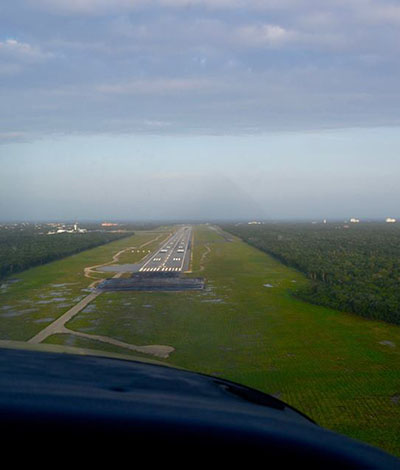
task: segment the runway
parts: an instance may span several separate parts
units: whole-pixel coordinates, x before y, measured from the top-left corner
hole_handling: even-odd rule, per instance
[[[177,273],[187,271],[189,266],[191,253],[192,226],[183,226],[173,235],[154,253],[148,258],[140,268],[138,272],[175,272]]]

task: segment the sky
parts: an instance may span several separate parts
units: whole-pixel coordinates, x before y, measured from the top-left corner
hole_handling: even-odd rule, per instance
[[[400,217],[400,113],[400,3],[386,0],[159,0],[2,0],[0,7],[0,220],[106,219],[111,220],[277,218],[373,218]]]

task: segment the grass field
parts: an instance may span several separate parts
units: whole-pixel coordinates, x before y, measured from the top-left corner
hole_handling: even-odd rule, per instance
[[[104,293],[67,324],[68,328],[94,334],[104,335],[137,345],[159,344],[173,346],[176,350],[164,362],[239,382],[277,396],[310,416],[323,426],[379,446],[400,456],[400,328],[395,326],[308,304],[293,297],[289,290],[308,282],[300,273],[284,266],[267,255],[231,236],[209,226],[200,226],[196,228],[192,275],[206,277],[208,287],[202,292],[130,292]],[[125,240],[92,250],[53,264],[51,274],[41,276],[41,289],[50,289],[46,283],[81,282],[80,289],[84,284],[79,276],[84,266],[110,260],[110,254],[121,249],[118,243],[134,243]],[[69,335],[54,335],[45,342],[95,348],[128,354],[119,348]],[[33,285],[28,295],[36,295]],[[23,328],[23,322],[18,322],[19,328]]]
[[[113,273],[101,274],[95,274],[93,279],[84,276],[84,267],[109,262],[114,254],[130,246],[139,246],[163,234],[159,232],[137,232],[137,234],[57,261],[19,273],[11,279],[0,282],[0,339],[11,340],[27,340],[33,336],[88,294],[88,286],[97,278],[111,277]],[[129,253],[126,257],[131,263],[139,260],[156,244],[152,243],[146,246],[146,253]]]
[[[134,344],[162,344],[174,346],[176,350],[166,362],[243,383],[279,397],[312,417],[323,426],[368,442],[399,455],[400,433],[400,373],[399,366],[400,328],[305,303],[290,296],[290,289],[307,282],[301,274],[282,265],[270,257],[232,237],[205,226],[196,229],[193,275],[205,275],[208,285],[206,292],[162,293],[131,292],[104,294],[68,324],[68,328],[110,336]],[[85,346],[80,339],[59,336],[49,338],[48,342]],[[91,347],[103,347],[100,343]]]

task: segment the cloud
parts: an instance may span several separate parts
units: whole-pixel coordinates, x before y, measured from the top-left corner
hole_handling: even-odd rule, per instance
[[[91,132],[228,133],[262,132],[267,130],[368,125],[397,124],[400,101],[398,86],[400,67],[397,59],[400,46],[400,28],[377,26],[375,22],[396,23],[399,9],[390,1],[354,0],[252,0],[6,0],[6,7],[0,19],[0,30],[9,32],[9,39],[0,38],[1,109],[0,114],[1,131],[33,129],[37,132]]]
[[[239,27],[236,32],[237,37],[242,44],[253,46],[277,46],[296,40],[296,33],[288,30],[278,25],[268,24],[263,24],[261,25],[250,25]]]
[[[40,47],[31,45],[31,44],[19,41],[15,39],[7,39],[0,42],[0,76],[14,76],[22,72],[26,66],[42,63],[54,57],[52,53],[42,51]]]
[[[52,54],[47,52],[43,52],[39,47],[13,39],[9,38],[4,41],[0,41],[0,57],[31,63],[40,62],[48,59],[54,56]]]
[[[10,77],[15,75],[21,72],[23,69],[20,64],[10,63],[0,63],[0,76],[6,77]],[[1,58],[1,53],[0,55],[0,60]]]
[[[400,25],[400,6],[397,4],[386,4],[383,2],[380,4],[370,4],[367,8],[358,10],[357,12],[358,16],[361,20],[365,20],[369,23],[376,24],[381,24],[383,23],[396,25]]]
[[[186,8],[195,7],[210,10],[219,10],[244,9],[257,10],[280,9],[290,7],[297,7],[304,3],[308,0],[111,0],[29,0],[31,5],[40,6],[45,9],[57,12],[68,12],[74,14],[92,14],[96,15],[105,13],[116,12],[129,11],[141,8]]]
[[[23,142],[28,141],[30,137],[28,133],[24,132],[16,131],[12,131],[14,132],[0,132],[0,145],[15,142]]]
[[[326,0],[322,2],[318,0],[23,0],[34,9],[40,8],[43,10],[61,14],[84,15],[91,15],[95,16],[107,14],[118,14],[142,10],[154,11],[159,9],[182,10],[225,11],[240,10],[246,14],[246,12],[285,12],[289,14],[309,15],[309,22],[322,23],[330,20],[329,16],[337,12],[370,20],[397,21],[399,17],[399,6],[392,1],[384,0],[377,2],[373,0]]]
[[[153,95],[162,94],[171,94],[209,90],[212,89],[215,84],[210,80],[206,80],[194,78],[157,78],[159,79],[139,80],[135,80],[122,83],[97,85],[96,90],[102,93],[109,94],[149,94]]]

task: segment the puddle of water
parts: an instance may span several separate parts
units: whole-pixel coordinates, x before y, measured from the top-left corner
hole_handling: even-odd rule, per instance
[[[59,298],[69,292],[63,291],[51,291],[49,292],[43,293],[37,296],[40,298],[45,299],[55,298]]]
[[[21,279],[8,279],[0,284],[0,289],[4,292],[11,286],[16,283],[21,281]]]
[[[88,333],[96,330],[96,326],[91,326],[89,327],[89,326],[84,328],[80,328],[81,331],[85,333]]]
[[[399,404],[400,402],[400,394],[396,394],[391,397],[391,401],[395,404]]]
[[[63,297],[54,297],[46,300],[42,300],[35,303],[39,304],[43,304],[56,303],[63,302],[67,300],[67,298]]]
[[[77,283],[72,282],[68,282],[66,283],[54,284],[50,284],[51,287],[64,287],[70,285],[76,285]]]
[[[28,308],[30,309],[16,310],[9,310],[2,314],[1,313],[1,317],[5,318],[9,318],[16,317],[38,311],[38,309],[34,308]]]
[[[38,311],[38,309],[36,308],[29,308],[27,309],[21,310],[22,313],[30,313]]]
[[[379,344],[388,346],[394,348],[396,347],[396,344],[394,342],[387,340],[383,340],[385,341],[380,341]]]
[[[72,304],[66,303],[59,303],[58,305],[57,303],[57,308],[68,308],[72,306]]]
[[[66,340],[65,343],[68,346],[74,346],[75,344],[75,337],[72,335],[68,335]]]
[[[154,305],[146,304],[142,306],[145,308],[152,308],[153,306]]]
[[[11,311],[1,314],[1,317],[6,318],[18,317],[19,316],[23,314],[23,312],[19,311]]]
[[[223,299],[219,298],[215,299],[202,300],[201,302],[204,303],[225,303]]]
[[[49,317],[47,318],[43,318],[35,320],[34,323],[44,323],[49,322],[49,323],[53,321],[54,319],[53,317]]]
[[[273,288],[274,286],[270,284],[266,283],[268,284],[264,284],[263,286],[269,288]]]
[[[84,313],[90,313],[95,311],[96,310],[96,306],[93,304],[89,304],[89,305],[85,307],[82,311]]]

